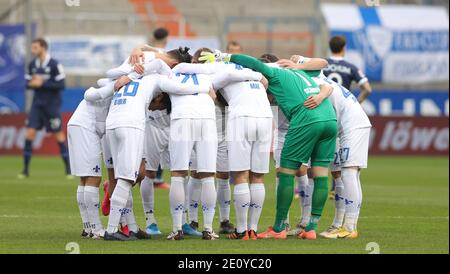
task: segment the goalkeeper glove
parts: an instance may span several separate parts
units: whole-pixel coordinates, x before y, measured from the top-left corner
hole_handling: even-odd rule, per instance
[[[217,50],[216,49],[214,53],[206,52],[201,52],[201,57],[199,58],[199,62],[200,61],[208,63],[221,62],[221,61],[225,62],[229,62],[231,58],[231,54],[225,53],[220,52],[222,51]]]

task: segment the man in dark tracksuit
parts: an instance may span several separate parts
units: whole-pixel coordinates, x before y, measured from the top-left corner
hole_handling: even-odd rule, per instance
[[[48,54],[48,43],[43,39],[40,38],[33,41],[32,46],[32,53],[35,58],[29,65],[27,73],[25,76],[28,88],[34,89],[34,95],[31,109],[26,124],[27,129],[24,150],[24,168],[21,174],[19,174],[19,178],[25,178],[29,176],[29,166],[32,154],[32,145],[38,131],[45,127],[46,131],[54,134],[59,145],[62,158],[64,162],[66,175],[70,176],[70,171],[69,158],[65,134],[62,129],[61,106],[61,94],[65,87],[65,75],[61,65]]]

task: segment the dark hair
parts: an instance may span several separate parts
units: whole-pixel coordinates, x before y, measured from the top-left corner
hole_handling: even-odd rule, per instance
[[[199,59],[202,52],[208,52],[213,53],[213,51],[211,49],[207,48],[199,48],[194,54],[192,57],[192,61],[195,62],[199,62],[198,58]]]
[[[46,50],[48,49],[48,44],[46,40],[42,38],[37,38],[32,41],[33,44],[36,43],[38,44]]]
[[[180,47],[177,49],[175,49],[167,52],[167,55],[176,60],[180,63],[191,63],[192,59],[192,57],[189,53],[190,48],[186,47]]]
[[[222,94],[222,90],[223,92],[222,88],[221,90],[218,90],[217,94],[216,92],[217,99],[216,101],[219,106],[221,107],[225,107],[229,106],[228,102],[225,99]]]
[[[163,106],[164,106],[166,107],[166,111],[170,116],[172,108],[171,103],[171,101],[169,95],[166,93],[162,93],[163,95],[163,97],[161,101]]]
[[[346,45],[346,41],[345,37],[341,36],[335,36],[330,39],[329,46],[332,53],[340,53]]]
[[[271,61],[266,58],[259,58],[258,60],[264,63],[271,63]]]
[[[167,29],[165,28],[159,28],[157,29],[153,32],[153,36],[155,40],[162,40],[168,37],[169,33]]]
[[[280,60],[279,59],[277,56],[276,56],[272,54],[267,53],[262,55],[261,56],[260,58],[269,60],[270,62],[268,63],[274,63]]]
[[[240,47],[242,51],[242,47],[240,43],[236,41],[232,40],[228,42],[226,47],[227,51],[231,45],[232,46]]]

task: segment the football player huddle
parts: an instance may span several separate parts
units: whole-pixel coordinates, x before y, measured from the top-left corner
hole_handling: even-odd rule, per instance
[[[137,47],[123,64],[106,72],[106,78],[98,80],[97,86],[87,89],[81,102],[68,123],[68,138],[71,173],[81,178],[76,194],[83,226],[82,236],[87,238],[124,241],[145,240],[162,235],[155,217],[154,191],[158,168],[170,169],[170,190],[169,195],[172,229],[167,236],[167,240],[181,240],[187,235],[215,241],[221,233],[231,240],[284,239],[291,235],[303,239],[316,239],[316,230],[328,196],[328,177],[330,164],[334,172],[340,170],[342,186],[336,187],[336,217],[331,227],[320,235],[327,238],[357,238],[357,222],[362,201],[360,170],[366,168],[371,124],[358,101],[348,89],[326,78],[322,72],[329,64],[325,59],[296,56],[280,60],[275,55],[265,54],[258,59],[242,54],[230,54],[202,47],[191,56],[187,47],[166,51],[149,46]],[[258,226],[266,196],[265,183],[265,175],[269,173],[270,158],[272,149],[277,169],[276,213],[274,224],[260,233]],[[139,185],[147,226],[142,231],[137,225],[133,211],[132,187]],[[296,188],[301,198],[302,218],[296,227],[290,228],[288,216]],[[99,195],[103,165],[108,169],[108,178],[102,210],[109,217],[107,227],[102,226],[99,215],[100,204]],[[219,231],[215,232],[213,223],[217,204],[220,222]],[[235,209],[235,224],[231,223],[230,212],[232,201]],[[198,208],[202,209],[203,227],[199,228]],[[231,194],[230,179],[234,187]]]

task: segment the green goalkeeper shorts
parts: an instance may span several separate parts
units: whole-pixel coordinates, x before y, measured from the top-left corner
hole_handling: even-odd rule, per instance
[[[289,128],[285,138],[285,142],[281,154],[280,167],[290,169],[299,169],[302,164],[306,164],[311,158],[311,167],[317,166],[328,167],[330,163],[334,158],[337,134],[338,130],[336,121],[330,121],[317,122],[301,127]]]

